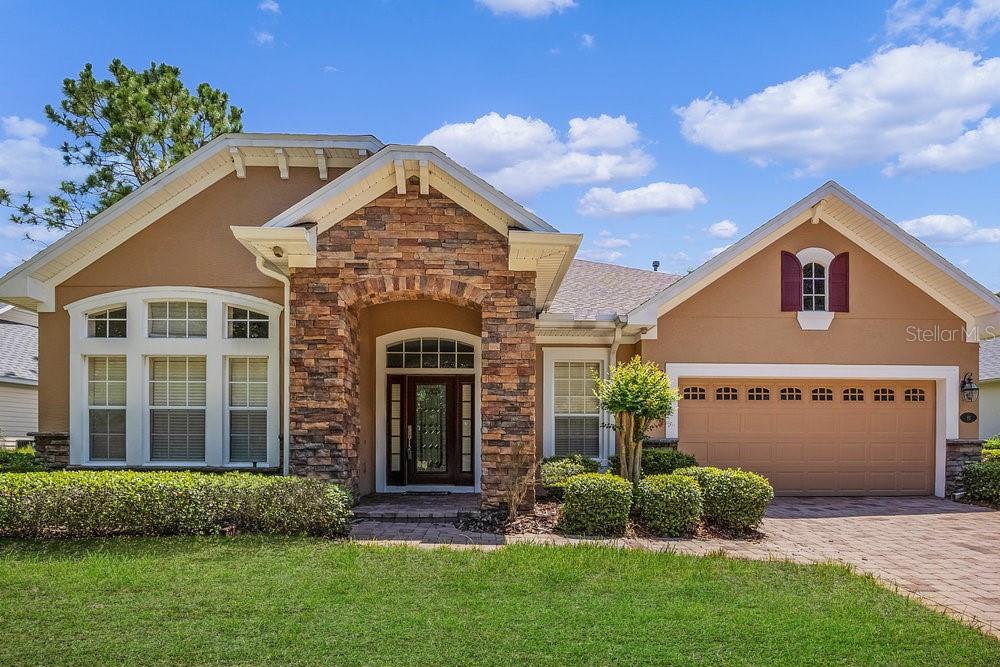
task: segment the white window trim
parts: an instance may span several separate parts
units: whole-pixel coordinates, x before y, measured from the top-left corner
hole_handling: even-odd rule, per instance
[[[943,498],[945,490],[945,469],[947,453],[947,440],[959,438],[959,400],[960,372],[958,366],[882,365],[773,364],[671,363],[667,363],[664,367],[674,386],[679,386],[681,380],[688,378],[823,379],[854,380],[919,380],[935,382],[935,495]],[[677,401],[675,413],[666,424],[666,436],[672,439],[678,437],[678,422],[683,401]]]
[[[600,364],[600,372],[603,378],[608,373],[608,354],[605,348],[543,347],[543,403],[544,407],[543,422],[543,458],[555,456],[555,413],[554,409],[555,377],[555,362],[560,361],[586,361]],[[613,454],[613,438],[605,426],[609,421],[609,415],[602,409],[599,413],[600,426],[599,431],[599,455],[598,460],[602,466],[606,466],[609,455]]]
[[[428,492],[446,491],[460,493],[478,493],[481,489],[481,445],[482,423],[481,394],[481,337],[452,329],[429,327],[423,327],[397,331],[377,337],[375,343],[376,364],[375,387],[375,490],[379,493]],[[387,484],[386,461],[387,436],[386,432],[387,410],[386,401],[387,377],[389,375],[473,375],[474,402],[473,407],[477,425],[473,430],[473,486],[443,485],[412,485],[400,486]],[[387,347],[396,343],[419,337],[450,339],[472,345],[474,350],[474,367],[470,369],[444,368],[386,368]]]
[[[831,251],[817,247],[810,247],[799,251],[796,256],[803,268],[808,264],[813,263],[819,264],[824,267],[824,273],[825,301],[826,309],[822,311],[810,311],[800,310],[797,314],[797,320],[802,330],[829,330],[836,313],[829,311],[829,273],[830,265],[835,256]],[[800,295],[803,291],[803,285],[800,283]]]
[[[267,467],[277,467],[280,459],[280,407],[279,320],[283,306],[260,298],[230,291],[184,286],[129,289],[101,294],[74,302],[65,307],[70,316],[70,465],[108,467],[217,467],[252,468],[250,464],[228,462],[227,419],[227,357],[232,356],[268,358],[267,420],[268,446]],[[206,461],[181,462],[151,461],[150,456],[148,413],[148,358],[154,356],[204,356],[206,360]],[[127,384],[126,411],[126,460],[122,462],[90,461],[89,456],[89,427],[87,399],[87,360],[88,356],[125,356]],[[207,305],[207,336],[203,338],[151,338],[147,337],[148,303],[163,300],[204,301]],[[226,337],[226,309],[229,305],[252,309],[268,315],[270,337],[266,339],[231,339]],[[88,338],[86,314],[111,305],[127,307],[127,338]]]

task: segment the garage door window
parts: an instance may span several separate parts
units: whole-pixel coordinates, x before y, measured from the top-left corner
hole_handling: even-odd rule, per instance
[[[733,401],[738,400],[738,390],[734,387],[720,387],[716,389],[715,399],[719,401]]]
[[[813,401],[823,402],[828,401],[833,401],[833,391],[829,388],[814,388],[811,395]]]
[[[706,400],[706,390],[701,387],[687,387],[683,389],[683,399],[690,400]]]
[[[768,401],[770,398],[770,393],[769,389],[762,387],[753,387],[748,390],[748,400],[755,401]]]
[[[915,388],[910,388],[905,390],[904,395],[904,400],[907,402],[925,402],[925,393],[923,389]]]
[[[782,388],[780,391],[780,401],[802,401],[802,391],[798,388]]]
[[[864,401],[864,390],[859,388],[846,388],[843,392],[843,400],[846,402],[860,402]]]
[[[895,400],[894,390],[887,388],[877,388],[873,394],[875,402],[891,402]]]

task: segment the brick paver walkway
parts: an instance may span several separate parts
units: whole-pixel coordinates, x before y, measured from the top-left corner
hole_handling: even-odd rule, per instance
[[[722,551],[734,557],[757,559],[784,559],[807,563],[835,561],[853,565],[858,571],[874,575],[884,582],[1000,636],[1000,512],[930,497],[918,498],[777,498],[761,528],[767,537],[761,541],[641,539],[592,541],[617,545],[699,555]],[[503,544],[523,542],[551,544],[569,544],[583,540],[547,535],[504,536],[460,531],[451,523],[402,523],[363,521],[356,524],[352,534],[353,539],[420,546],[449,545],[491,549]]]

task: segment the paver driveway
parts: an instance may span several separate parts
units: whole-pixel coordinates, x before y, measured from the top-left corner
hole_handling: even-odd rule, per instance
[[[841,561],[880,579],[1000,636],[1000,512],[931,497],[870,498],[777,498],[762,526],[767,539],[756,541],[640,539],[613,540],[609,543],[647,549],[672,549],[681,553],[702,554],[723,551],[734,556],[759,559],[778,558],[804,562]],[[420,545],[452,544],[488,548],[515,542],[567,544],[578,540],[548,535],[503,536],[461,532],[449,523],[396,523],[365,521],[355,525],[353,538]]]

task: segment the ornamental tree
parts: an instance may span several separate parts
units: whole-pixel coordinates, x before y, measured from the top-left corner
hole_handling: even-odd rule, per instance
[[[614,429],[618,436],[619,475],[638,485],[641,474],[642,444],[648,430],[673,414],[678,395],[671,386],[668,376],[654,362],[644,363],[638,355],[627,362],[615,364],[607,379],[595,377],[596,387],[594,393],[603,409],[614,415]]]

